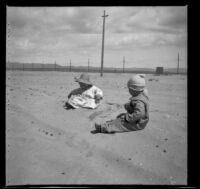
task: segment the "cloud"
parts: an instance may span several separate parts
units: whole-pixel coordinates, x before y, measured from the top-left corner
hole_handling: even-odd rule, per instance
[[[101,50],[102,36],[102,20],[103,11],[106,10],[106,14],[110,15],[106,18],[105,31],[105,49],[110,52],[123,51],[131,52],[131,50],[149,48],[156,48],[162,46],[173,46],[182,47],[187,45],[187,32],[186,28],[187,24],[187,7],[7,7],[7,22],[9,25],[8,30],[9,40],[7,40],[7,48],[12,56],[13,57],[35,57],[45,56],[52,57],[64,57],[73,55],[77,57],[99,55]]]
[[[187,26],[187,7],[138,7],[136,11],[134,7],[132,12],[130,12],[126,13],[126,17],[121,16],[121,18],[115,18],[112,24],[111,24],[113,31],[113,32],[120,33],[124,33],[124,32],[128,33],[133,32],[133,33],[142,32],[150,32],[148,31],[163,33],[179,33],[181,30],[186,31],[184,30]]]
[[[187,25],[187,7],[185,6],[183,7],[171,7],[164,9],[160,9],[161,20],[160,18],[159,22],[159,25],[171,28],[180,29],[185,29]],[[162,14],[161,15],[161,10],[164,13]]]

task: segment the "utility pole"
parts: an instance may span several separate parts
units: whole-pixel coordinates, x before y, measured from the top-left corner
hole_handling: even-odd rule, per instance
[[[71,71],[71,58],[70,60],[70,73]]]
[[[33,62],[32,64],[32,72],[33,70]]]
[[[177,74],[179,74],[179,52],[178,54],[178,61],[177,70]]]
[[[105,9],[104,11],[104,15],[102,16],[103,18],[103,26],[102,39],[102,47],[101,60],[101,78],[103,75],[103,66],[104,52],[104,40],[105,26],[105,19],[108,15],[105,14]]]
[[[88,60],[88,73],[89,71],[90,64],[89,59]]]
[[[56,60],[55,63],[54,68],[56,72]]]
[[[125,56],[123,56],[123,62],[122,60],[123,64],[123,74],[125,71],[125,63],[129,62],[127,61],[125,61]]]
[[[125,55],[123,58],[123,72],[124,74],[125,66]]]

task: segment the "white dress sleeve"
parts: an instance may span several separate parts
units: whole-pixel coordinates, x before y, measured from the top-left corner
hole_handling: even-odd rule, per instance
[[[103,91],[97,87],[95,87],[95,95],[98,95],[102,97],[103,99]]]

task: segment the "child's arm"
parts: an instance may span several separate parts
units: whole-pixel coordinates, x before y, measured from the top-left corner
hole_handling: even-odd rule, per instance
[[[136,102],[131,102],[130,105],[131,107],[130,106],[129,112],[128,110],[125,116],[126,121],[129,122],[136,122],[136,121],[141,119],[145,114],[145,106],[143,102],[139,101],[134,101]],[[131,108],[132,107],[132,110]]]
[[[135,102],[134,104],[130,102],[127,103],[126,104],[125,102],[124,107],[129,114],[133,113],[135,105]]]
[[[68,96],[68,100],[72,95],[72,92],[70,92]]]
[[[78,89],[75,89],[69,93],[68,98],[68,99],[73,95],[80,95],[82,92],[80,88],[76,88]]]
[[[101,89],[97,88],[96,87],[95,94],[95,98],[94,96],[95,100],[95,103],[99,103],[101,99],[102,101],[103,97],[103,91]]]
[[[103,96],[97,95],[95,95],[95,102],[96,104],[100,102],[100,100],[104,99],[101,97]]]

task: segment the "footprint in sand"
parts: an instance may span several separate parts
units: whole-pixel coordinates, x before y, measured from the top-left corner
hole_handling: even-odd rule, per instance
[[[110,105],[103,110],[97,111],[89,115],[91,116],[87,117],[92,121],[93,120],[98,116],[102,118],[109,117],[110,114],[116,112],[123,107],[122,105],[115,103],[109,102],[105,102],[107,103],[105,104]],[[102,114],[104,115],[101,115]]]
[[[39,132],[44,134],[48,136],[52,136],[51,137],[55,136],[52,132],[48,131],[47,130],[38,128],[38,130]],[[58,134],[59,135],[61,135],[60,131]]]
[[[89,118],[91,121],[95,119],[94,118],[102,114],[103,112],[104,114],[104,110],[100,110],[102,111],[98,111],[93,113],[89,116]]]

